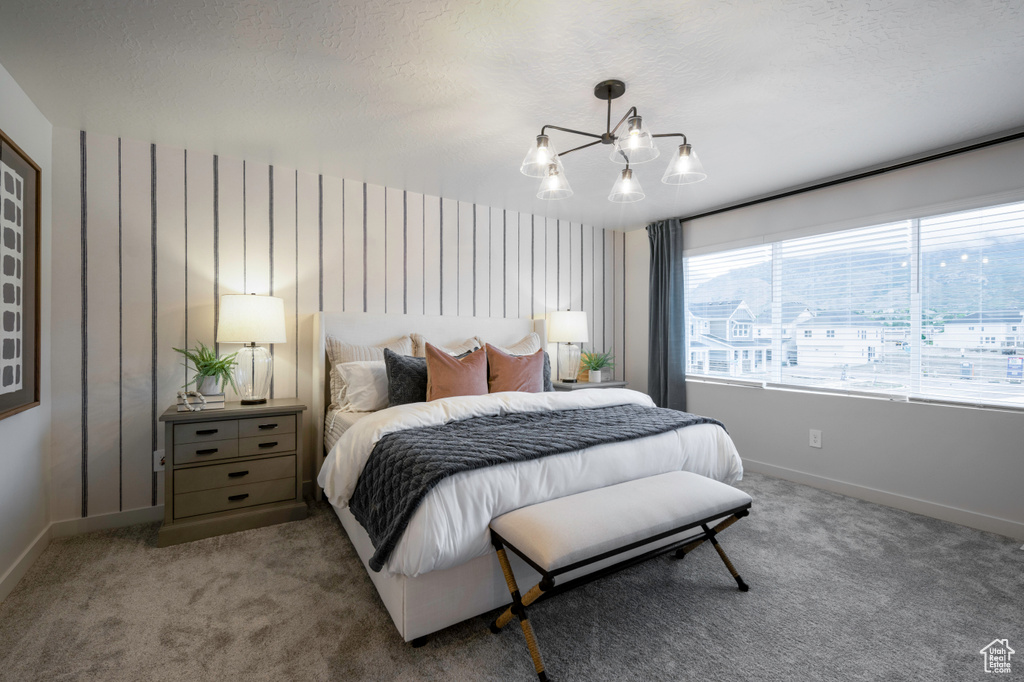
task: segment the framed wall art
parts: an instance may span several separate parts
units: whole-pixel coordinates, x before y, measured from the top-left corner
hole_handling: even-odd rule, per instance
[[[40,289],[39,254],[41,207],[41,168],[0,128],[0,420],[40,404],[40,353],[39,349]]]

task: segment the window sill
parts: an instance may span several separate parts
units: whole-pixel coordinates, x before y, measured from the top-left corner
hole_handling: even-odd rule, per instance
[[[822,395],[844,396],[849,397],[901,403],[937,405],[939,406],[1019,414],[1024,412],[1024,407],[963,401],[900,396],[881,393],[861,391],[818,388],[806,386],[775,384],[770,382],[703,375],[687,374],[686,382],[714,385],[732,386],[742,388]]]

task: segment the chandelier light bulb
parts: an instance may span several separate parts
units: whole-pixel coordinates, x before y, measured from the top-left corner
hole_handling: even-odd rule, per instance
[[[708,177],[696,153],[688,143],[680,145],[670,161],[662,178],[663,183],[676,185],[687,184],[702,181]]]
[[[543,134],[537,136],[535,144],[530,147],[521,165],[520,170],[525,176],[543,178],[548,175],[548,166],[554,162],[561,170],[562,164],[555,149],[548,136]]]
[[[550,163],[547,168],[545,177],[541,181],[537,197],[546,200],[554,200],[566,198],[573,194],[572,190],[565,176],[563,168],[557,163]]]
[[[614,185],[608,198],[610,201],[618,203],[628,203],[642,200],[645,196],[638,180],[633,175],[633,169],[627,168],[621,171],[619,176]]]

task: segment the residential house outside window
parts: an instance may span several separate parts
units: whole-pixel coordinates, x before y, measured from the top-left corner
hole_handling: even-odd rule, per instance
[[[976,403],[1024,407],[1024,253],[1024,202],[824,234],[685,258],[687,319],[700,331],[686,341],[703,361],[688,352],[690,373],[750,379],[777,384]]]

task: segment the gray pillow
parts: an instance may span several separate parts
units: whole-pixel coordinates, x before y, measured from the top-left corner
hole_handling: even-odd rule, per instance
[[[388,382],[388,406],[393,406],[426,401],[427,371],[426,358],[415,357],[396,353],[388,349],[384,349],[384,359]]]
[[[549,354],[544,350],[543,380],[543,392],[550,392],[554,391],[551,376],[551,370]]]

